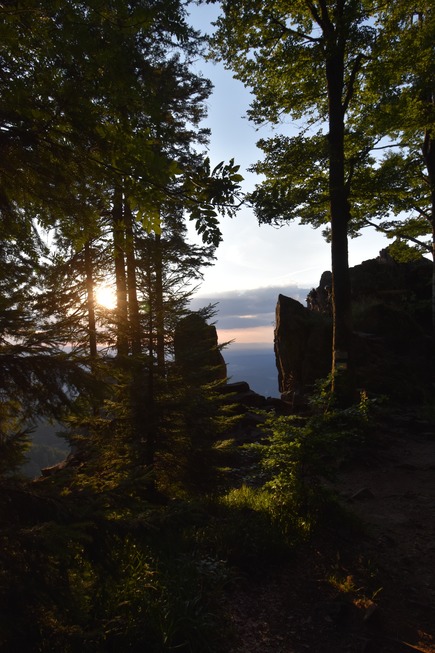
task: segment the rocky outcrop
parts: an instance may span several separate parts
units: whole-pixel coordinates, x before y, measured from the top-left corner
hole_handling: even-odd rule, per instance
[[[307,297],[307,306],[311,311],[332,315],[332,273],[329,271],[325,271],[321,276],[319,286],[315,289],[311,290]]]
[[[194,384],[202,384],[225,380],[227,376],[226,364],[219,348],[216,327],[208,324],[200,314],[192,312],[177,323],[174,336],[174,346],[175,362],[185,379]]]
[[[230,406],[234,406],[237,419],[230,427],[225,434],[225,437],[233,439],[238,444],[242,444],[250,442],[258,442],[265,438],[265,424],[268,415],[272,410],[274,414],[280,415],[287,414],[289,410],[288,404],[280,399],[269,397],[265,397],[252,390],[247,382],[243,381],[240,382],[228,383],[220,388],[220,393],[223,401]]]
[[[332,326],[332,319],[316,311],[307,309],[299,302],[283,295],[279,295],[276,311],[276,323],[274,341],[274,346],[278,375],[279,387],[282,399],[291,403],[297,401],[299,396],[303,395],[317,379],[326,376],[331,366],[331,347],[325,347],[326,343],[331,342]]]
[[[389,256],[388,250],[383,250],[378,258],[364,262],[351,270],[354,333],[352,351],[358,386],[371,392],[414,401],[422,400],[430,391],[431,383],[430,342],[431,324],[431,262],[423,258],[407,263],[398,263]],[[311,290],[307,298],[307,307],[280,294],[276,308],[275,352],[281,396],[285,400],[293,403],[310,391],[316,379],[325,378],[331,370],[331,346],[332,336],[331,313],[331,274],[323,273],[318,288]]]

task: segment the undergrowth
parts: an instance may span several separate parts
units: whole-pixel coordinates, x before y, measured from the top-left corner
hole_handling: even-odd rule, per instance
[[[327,519],[340,519],[328,484],[342,461],[365,448],[370,432],[371,403],[363,393],[358,405],[341,411],[333,406],[321,387],[313,399],[310,416],[268,416],[261,445],[250,445],[253,455],[246,456],[247,467],[239,485],[223,491],[217,489],[205,496],[178,494],[174,484],[174,495],[158,505],[150,503],[135,484],[145,481],[131,479],[118,487],[100,480],[97,492],[92,484],[83,482],[87,466],[46,483],[5,488],[0,501],[1,521],[9,526],[1,528],[0,575],[0,649],[6,650],[73,653],[130,651],[198,653],[218,653],[226,649],[231,638],[226,611],[226,594],[242,574],[251,574],[287,559]]]
[[[359,403],[343,410],[335,407],[328,390],[328,380],[318,386],[311,400],[311,410],[308,416],[289,415],[268,417],[263,428],[270,435],[260,444],[250,445],[260,457],[260,475],[263,484],[258,492],[262,504],[267,503],[270,518],[286,536],[297,533],[299,537],[310,534],[312,530],[325,521],[326,515],[337,514],[337,507],[331,485],[337,471],[345,461],[361,454],[370,445],[371,417],[376,403],[369,399],[365,392],[361,392]]]

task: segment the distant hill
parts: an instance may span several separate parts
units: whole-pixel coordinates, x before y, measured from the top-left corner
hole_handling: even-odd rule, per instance
[[[232,346],[222,352],[227,365],[227,373],[231,382],[244,381],[248,382],[252,390],[266,397],[279,397],[280,395],[278,388],[278,374],[275,362],[275,357],[272,343],[268,348],[236,348]]]

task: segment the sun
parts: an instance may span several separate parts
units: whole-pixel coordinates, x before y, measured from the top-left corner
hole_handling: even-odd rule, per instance
[[[107,284],[101,284],[96,287],[95,290],[96,303],[101,306],[108,309],[114,309],[116,305],[116,295],[115,291],[113,287]]]

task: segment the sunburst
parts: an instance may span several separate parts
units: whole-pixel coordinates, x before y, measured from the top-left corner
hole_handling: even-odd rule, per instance
[[[100,284],[95,289],[95,293],[96,303],[101,306],[108,309],[114,309],[116,305],[116,294],[114,288],[108,284]]]

